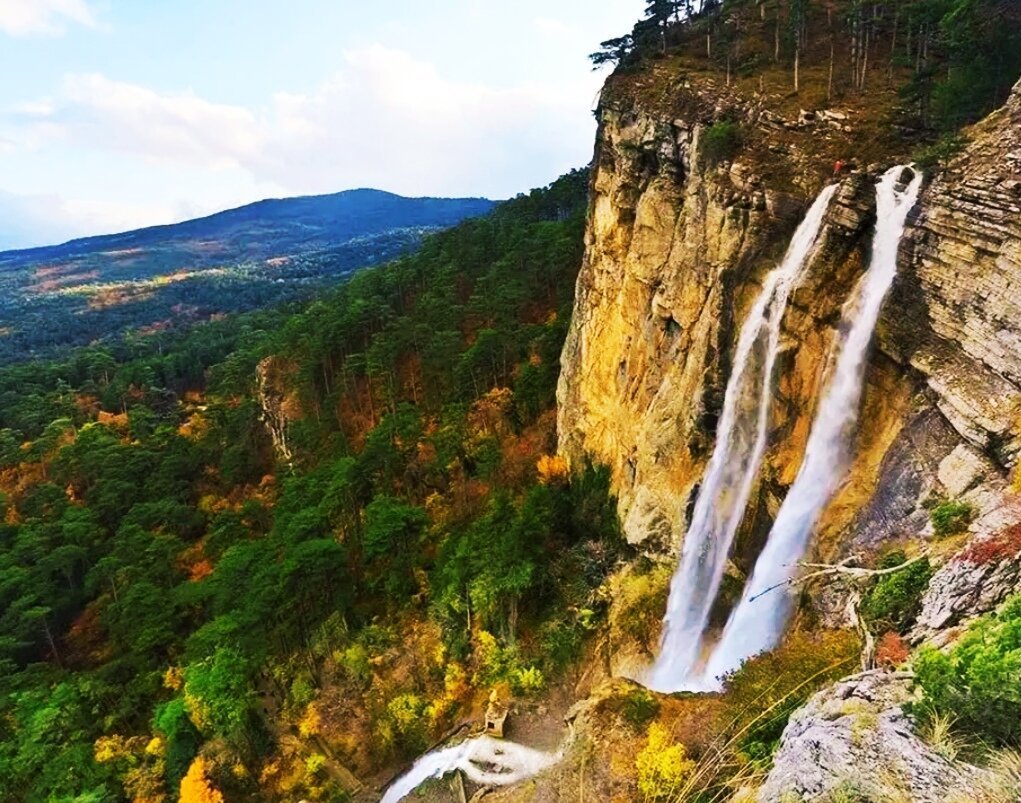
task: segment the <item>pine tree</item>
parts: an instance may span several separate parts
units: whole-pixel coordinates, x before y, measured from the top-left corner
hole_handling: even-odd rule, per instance
[[[606,64],[617,64],[624,63],[634,50],[635,43],[632,35],[628,34],[621,37],[610,39],[600,43],[600,50],[590,54],[589,58],[596,69]]]

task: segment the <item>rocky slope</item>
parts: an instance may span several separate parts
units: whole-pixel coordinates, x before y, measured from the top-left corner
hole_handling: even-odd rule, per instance
[[[978,771],[968,765],[947,759],[918,737],[903,707],[911,698],[911,674],[874,671],[857,675],[819,693],[791,718],[774,761],[774,767],[758,795],[758,803],[783,803],[787,800],[817,799],[831,794],[833,800],[841,790],[852,799],[887,800],[897,791],[903,798],[920,803],[942,803],[951,799],[966,800],[968,791],[976,786]]]

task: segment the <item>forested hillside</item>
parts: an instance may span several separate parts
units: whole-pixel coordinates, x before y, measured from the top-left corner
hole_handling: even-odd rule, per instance
[[[478,695],[500,681],[526,692],[540,689],[575,656],[592,615],[590,596],[620,549],[604,476],[592,469],[572,479],[554,457],[554,387],[582,244],[587,175],[579,171],[481,218],[429,238],[417,254],[357,275],[336,292],[297,313],[257,313],[198,326],[188,331],[78,350],[59,360],[11,366],[0,371],[0,678],[0,799],[177,800],[250,799],[254,796],[341,800],[361,777],[422,748],[467,712]],[[280,461],[261,418],[271,390],[282,395],[289,459]]]
[[[1007,98],[1021,68],[1021,6],[1011,0],[647,0],[646,16],[627,34],[603,42],[591,58],[595,65],[617,64],[626,71],[642,70],[650,60],[679,59],[670,68],[715,73],[727,84],[749,92],[786,92],[787,103],[773,104],[774,111],[808,109],[843,101],[893,92],[898,98],[883,121],[890,134],[901,132],[916,140],[950,135],[943,150],[952,144],[954,132],[999,107]]]
[[[217,317],[309,297],[362,267],[388,261],[416,247],[425,234],[492,210],[494,203],[485,199],[408,198],[365,188],[330,195],[267,200],[182,223],[77,240],[60,245],[0,253],[0,363],[58,355],[63,350],[130,333],[141,337]]]

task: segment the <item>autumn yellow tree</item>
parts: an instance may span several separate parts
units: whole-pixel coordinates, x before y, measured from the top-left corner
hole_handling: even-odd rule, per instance
[[[562,485],[566,484],[569,478],[569,467],[566,459],[558,455],[544,455],[539,458],[536,467],[540,483],[544,485]]]
[[[665,800],[675,796],[687,777],[695,767],[695,763],[687,758],[685,747],[681,744],[673,741],[668,730],[658,722],[653,722],[649,728],[647,745],[637,754],[636,761],[639,789],[647,801]]]
[[[181,783],[180,803],[224,803],[224,798],[222,794],[210,781],[207,776],[208,767],[204,758],[200,756],[194,759]]]

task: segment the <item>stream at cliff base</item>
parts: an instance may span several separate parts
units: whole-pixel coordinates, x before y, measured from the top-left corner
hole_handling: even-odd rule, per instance
[[[427,780],[440,778],[457,770],[462,771],[469,780],[482,786],[505,786],[528,779],[559,761],[560,753],[547,753],[515,743],[487,736],[479,736],[456,745],[435,750],[424,755],[417,759],[411,769],[392,783],[386,790],[381,803],[398,803]]]

